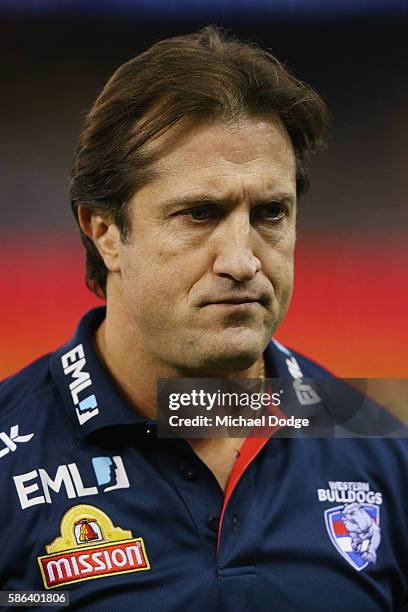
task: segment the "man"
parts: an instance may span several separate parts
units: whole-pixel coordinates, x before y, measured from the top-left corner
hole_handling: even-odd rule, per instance
[[[118,69],[91,109],[79,141],[72,174],[72,202],[86,249],[88,286],[106,300],[106,309],[96,309],[84,316],[73,338],[55,353],[44,357],[2,385],[2,474],[7,505],[3,505],[2,589],[69,591],[71,608],[83,610],[280,610],[401,610],[407,595],[407,522],[405,498],[408,490],[407,447],[402,439],[295,439],[269,434],[259,437],[161,438],[157,433],[157,379],[287,377],[294,401],[308,409],[324,401],[307,378],[331,379],[325,370],[271,339],[287,311],[292,291],[297,201],[307,188],[306,155],[318,147],[325,118],[324,103],[310,87],[292,77],[274,57],[256,47],[227,38],[211,27],[197,34],[163,41]]]

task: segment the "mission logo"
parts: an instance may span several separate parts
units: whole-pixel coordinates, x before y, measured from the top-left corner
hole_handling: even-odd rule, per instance
[[[132,532],[113,525],[109,516],[99,509],[90,505],[77,505],[68,510],[62,519],[60,529],[61,535],[50,544],[46,546],[47,555],[37,557],[45,588],[50,589],[59,586],[96,578],[100,578],[116,574],[123,574],[151,569],[142,537],[133,538]]]

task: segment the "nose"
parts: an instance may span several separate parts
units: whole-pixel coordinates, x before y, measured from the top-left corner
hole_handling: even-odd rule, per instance
[[[250,281],[261,268],[261,262],[254,254],[251,242],[253,231],[248,215],[242,214],[238,214],[234,217],[225,221],[218,227],[219,232],[217,237],[216,254],[213,265],[213,272],[220,276],[229,277],[238,282]]]

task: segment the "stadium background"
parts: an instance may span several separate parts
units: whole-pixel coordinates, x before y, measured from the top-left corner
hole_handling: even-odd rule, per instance
[[[54,349],[69,337],[83,311],[99,302],[84,287],[84,257],[68,202],[68,174],[75,142],[83,116],[108,77],[116,67],[162,37],[191,32],[211,22],[231,29],[236,35],[262,43],[323,95],[332,112],[328,147],[311,164],[312,188],[300,207],[295,290],[290,312],[276,337],[344,376],[398,379],[408,377],[406,352],[408,336],[407,300],[408,296],[407,183],[408,89],[406,39],[408,10],[406,2],[345,0],[245,0],[237,1],[193,0],[133,0],[53,0],[0,0],[0,32],[2,64],[2,210],[0,236],[2,271],[0,378],[4,377],[44,353]]]

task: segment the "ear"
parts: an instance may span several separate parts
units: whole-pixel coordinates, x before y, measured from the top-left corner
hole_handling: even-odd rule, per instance
[[[102,258],[107,269],[111,272],[120,272],[120,249],[121,241],[119,229],[114,223],[113,218],[92,212],[88,207],[79,204],[78,209],[78,220],[81,228],[84,233],[94,244]]]

